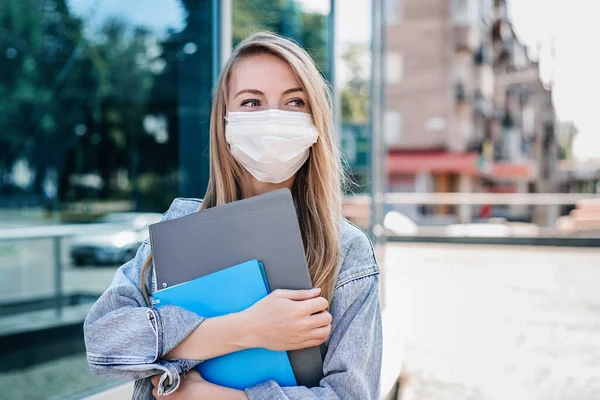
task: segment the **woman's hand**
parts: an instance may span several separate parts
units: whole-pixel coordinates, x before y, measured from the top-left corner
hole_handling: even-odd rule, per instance
[[[320,288],[311,290],[276,290],[248,309],[240,313],[247,328],[247,347],[256,347],[265,348],[276,351],[285,351],[317,346],[325,342],[328,338],[331,331],[332,316],[326,310],[328,306],[327,300],[319,296]]]
[[[168,400],[202,400],[206,399],[215,400],[247,400],[247,397],[243,391],[223,387],[206,382],[197,371],[192,370],[187,373],[181,379],[180,385],[174,393],[168,395]],[[160,375],[155,375],[151,380],[154,387],[152,394],[158,400],[157,387],[160,379]]]
[[[184,340],[166,355],[166,359],[184,359],[205,360],[249,348],[265,348],[277,351],[285,351],[317,346],[325,342],[330,335],[332,316],[327,312],[328,302],[320,296],[320,289],[312,290],[276,290],[246,310],[220,317],[208,318],[202,323]]]

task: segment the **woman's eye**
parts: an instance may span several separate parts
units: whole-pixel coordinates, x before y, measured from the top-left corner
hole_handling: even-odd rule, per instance
[[[288,102],[288,105],[295,107],[302,107],[306,104],[305,103],[302,99],[293,99]]]
[[[248,100],[244,100],[241,104],[241,106],[250,107],[256,107],[260,106],[260,102],[256,99],[246,99]]]

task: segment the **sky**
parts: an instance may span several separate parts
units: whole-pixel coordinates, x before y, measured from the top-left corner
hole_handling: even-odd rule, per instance
[[[580,131],[574,142],[574,155],[579,159],[600,158],[600,111],[595,109],[600,103],[600,53],[596,39],[600,37],[600,25],[597,20],[598,2],[593,0],[510,0],[510,8],[515,30],[522,42],[535,49],[541,44],[540,65],[543,80],[547,82],[552,80],[555,107],[559,118],[563,120],[573,120]],[[550,55],[554,36],[555,56]]]
[[[370,19],[371,11],[371,0],[337,0],[335,27],[337,28],[336,37],[338,44],[357,43],[364,43],[368,41],[371,35],[371,23]],[[330,0],[297,0],[303,10],[309,12],[329,13],[330,7]]]
[[[117,17],[125,19],[133,25],[139,25],[147,27],[151,29],[158,34],[162,34],[166,33],[168,28],[179,30],[183,27],[183,23],[185,16],[185,12],[181,6],[179,0],[107,0],[67,0],[67,3],[73,12],[86,20],[86,27],[92,26],[92,29],[96,28],[109,17]]]

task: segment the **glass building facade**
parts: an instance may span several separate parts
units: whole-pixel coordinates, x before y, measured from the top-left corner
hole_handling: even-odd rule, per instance
[[[339,116],[337,121],[350,172],[361,185],[368,181],[370,0],[356,2],[364,12],[360,26],[353,26],[344,15],[358,10],[338,9],[328,0],[127,0],[0,0],[0,336],[0,382],[11,389],[11,398],[77,398],[117,383],[93,376],[87,369],[80,323],[94,300],[106,288],[122,258],[119,252],[106,246],[96,249],[102,257],[83,253],[78,259],[73,250],[85,224],[122,212],[137,213],[118,223],[132,225],[128,232],[147,232],[147,223],[166,210],[174,197],[202,197],[208,181],[208,130],[213,86],[221,66],[233,46],[255,31],[267,30],[277,32],[302,44],[311,54],[325,77],[334,84]],[[132,254],[123,251],[123,261]],[[342,38],[339,32],[351,32]]]

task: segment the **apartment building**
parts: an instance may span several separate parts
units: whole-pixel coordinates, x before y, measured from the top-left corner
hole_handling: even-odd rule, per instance
[[[556,141],[554,137],[554,114],[551,91],[540,82],[538,64],[532,61],[513,30],[505,0],[389,0],[388,4],[386,40],[386,110],[384,116],[384,132],[389,151],[387,159],[390,191],[445,192],[514,192],[547,191],[552,187],[552,169],[555,165]],[[417,218],[426,211],[468,221],[480,215],[484,207],[458,207],[440,206],[433,209],[402,209]],[[529,219],[532,211],[525,206],[494,210],[499,214],[512,218]]]

